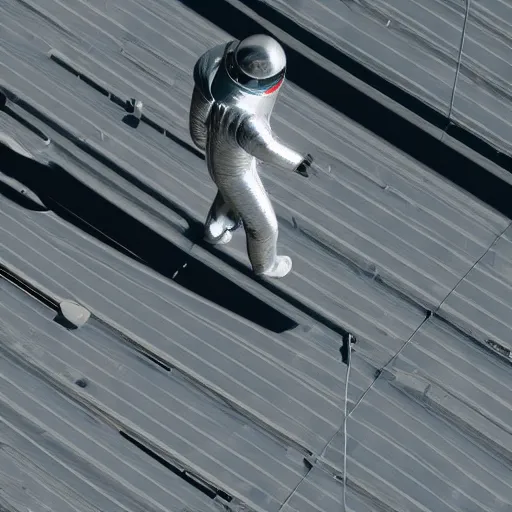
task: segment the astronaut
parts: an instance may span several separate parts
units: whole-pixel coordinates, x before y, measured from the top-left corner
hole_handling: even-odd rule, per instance
[[[310,154],[302,155],[284,145],[273,135],[268,121],[285,77],[286,65],[285,52],[278,42],[266,35],[253,35],[241,41],[236,40],[214,47],[199,58],[194,68],[194,88],[190,111],[190,134],[195,145],[205,151],[208,171],[218,190],[206,220],[204,240],[213,244],[225,244],[231,240],[232,232],[243,225],[246,233],[248,255],[255,274],[275,278],[281,278],[288,274],[293,266],[290,256],[277,255],[278,223],[272,205],[256,169],[258,160],[307,176],[313,160]]]

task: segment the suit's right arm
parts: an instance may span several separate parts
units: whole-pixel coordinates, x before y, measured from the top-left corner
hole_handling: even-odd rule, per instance
[[[244,150],[261,161],[276,165],[282,168],[292,170],[297,170],[304,160],[304,156],[280,142],[273,134],[268,122],[263,118],[255,116],[246,116],[238,127],[237,134],[237,142]]]

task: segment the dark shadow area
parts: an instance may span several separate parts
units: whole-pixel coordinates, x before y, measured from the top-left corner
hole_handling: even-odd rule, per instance
[[[139,126],[140,122],[140,119],[131,114],[128,114],[124,116],[122,120],[125,124],[131,128],[135,129]]]
[[[265,328],[279,333],[297,327],[297,323],[206,265],[197,260],[109,202],[54,163],[46,166],[24,157],[0,144],[0,171],[16,179],[38,195],[47,207],[66,221],[126,255],[145,264],[166,277],[185,287],[191,291]]]
[[[414,158],[421,162],[505,215],[512,218],[511,186],[480,166],[469,158],[452,149],[416,125],[390,110],[374,99],[359,91],[302,54],[281,41],[288,58],[287,77],[298,86]],[[381,87],[389,87],[382,92],[393,96],[393,86],[353,61],[273,9],[263,2],[252,2],[241,0],[256,12],[274,24],[338,65],[357,75],[371,85],[381,80]],[[185,5],[233,36],[240,39],[255,33],[271,34],[257,22],[231,5],[225,0],[206,2],[202,0],[179,0]],[[429,109],[424,104],[402,92],[398,101],[427,119]],[[512,172],[512,161],[503,155],[505,159],[497,162],[506,169]],[[448,122],[441,116],[436,120],[434,115],[429,121],[444,128]],[[497,155],[496,150],[489,150],[489,154]]]
[[[450,123],[446,130],[446,134],[470,148],[484,157],[500,166],[512,174],[512,157],[498,151],[488,143],[486,141],[460,126]]]
[[[48,143],[50,142],[47,136],[36,127],[14,111],[10,107],[10,100],[4,92],[0,90],[0,110],[4,111],[19,123],[32,132],[38,136],[43,140]]]
[[[59,312],[54,318],[54,321],[61,326],[68,330],[74,331],[78,329],[78,327],[68,320]]]
[[[170,471],[207,496],[211,499],[214,499],[218,496],[227,502],[231,502],[234,499],[228,493],[220,489],[214,487],[195,475],[179,468],[168,461],[159,455],[153,450],[123,431],[118,431],[122,437]]]
[[[0,173],[0,194],[26,209],[33,211],[40,211],[38,212],[46,211],[46,208],[43,208],[28,197],[8,184],[2,181],[3,176]]]

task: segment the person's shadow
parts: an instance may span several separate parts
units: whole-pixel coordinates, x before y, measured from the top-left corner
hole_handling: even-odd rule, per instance
[[[297,323],[271,306],[193,257],[110,202],[75,178],[63,168],[55,163],[44,165],[21,155],[0,143],[0,173],[16,180],[40,198],[44,206],[68,222],[104,243],[147,266],[191,291],[269,330],[280,333],[297,327]],[[41,211],[41,207],[30,201],[29,195],[23,195],[0,179],[0,195],[30,210]],[[200,227],[192,224],[186,236],[192,239],[198,237]]]

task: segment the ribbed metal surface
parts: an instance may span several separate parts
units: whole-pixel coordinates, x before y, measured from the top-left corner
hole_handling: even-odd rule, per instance
[[[441,309],[442,315],[470,335],[511,359],[512,344],[511,333],[512,281],[512,231],[509,227],[446,300]]]
[[[382,374],[348,420],[348,471],[353,487],[362,487],[375,500],[381,502],[380,510],[425,510],[451,511],[455,510],[504,511],[511,508],[512,486],[509,476],[512,465],[512,433],[510,426],[512,411],[510,365],[482,348],[438,319],[432,318],[427,321],[395,360]],[[341,436],[337,436],[325,451],[325,462],[341,470]]]
[[[193,387],[186,380],[147,361],[136,351],[128,349],[120,336],[115,337],[109,330],[95,320],[90,320],[87,325],[75,333],[68,332],[52,320],[55,313],[29,300],[21,293],[16,293],[3,281],[1,292],[1,325],[2,347],[4,352],[22,360],[45,381],[90,412],[112,423],[119,429],[178,466],[200,477],[210,484],[242,500],[255,510],[276,510],[307,471],[298,451],[265,435],[251,422],[229,410],[222,401],[216,401]],[[5,397],[14,400],[13,396],[6,390]]]
[[[386,79],[424,101],[443,114],[448,115],[451,93],[453,87],[464,16],[464,2],[455,0],[446,2],[435,0],[365,0],[359,1],[329,0],[301,1],[289,2],[285,0],[265,0],[265,2],[333,46]]]
[[[512,8],[508,2],[501,0],[484,1],[478,0],[422,1],[412,0],[364,0],[358,1],[328,0],[308,1],[264,0],[267,4],[337,49],[446,116],[450,115],[450,120],[502,152],[512,156],[512,115],[510,96],[511,65],[509,55],[512,42]],[[466,12],[468,12],[459,77],[455,80]],[[456,82],[455,94],[451,97]]]
[[[69,365],[64,362],[70,353],[76,358],[85,356],[85,352],[75,353],[77,342],[86,345],[87,333],[83,336],[68,333],[51,320],[55,314],[2,279],[0,283],[1,307],[0,334],[1,338],[0,357],[0,505],[5,504],[5,510],[100,511],[179,511],[192,510],[209,511],[218,510],[212,500],[122,438],[114,427],[102,422],[89,410],[78,405],[82,397],[98,395],[101,386],[83,366]],[[118,375],[129,370],[120,359],[112,361],[112,349],[116,347],[111,343],[101,347],[102,352],[96,352],[96,360],[104,367],[116,367]],[[130,359],[152,377],[159,376],[159,371],[133,354]],[[54,372],[46,373],[45,367],[50,358],[59,362]],[[85,376],[91,376],[88,388],[81,389],[76,383]],[[108,335],[93,338],[97,346],[108,339]],[[120,389],[111,385],[113,394]],[[95,346],[88,346],[89,351],[95,352]],[[127,357],[129,351],[121,349]],[[97,329],[86,327],[89,332]]]
[[[276,204],[282,232],[281,239],[295,258],[297,272],[278,286],[333,322],[357,331],[361,338],[392,354],[420,323],[425,313],[414,301],[430,309],[437,306],[501,231],[502,219],[396,151],[349,123],[346,119],[289,84],[277,109],[274,123],[277,134],[299,147],[313,152],[327,172],[307,182],[272,170],[265,175]],[[35,46],[23,41],[19,20],[25,11],[4,10],[10,38],[3,44],[3,83],[16,83],[16,92],[29,98],[56,121],[122,166],[127,173],[182,208],[193,220],[203,221],[214,191],[206,175],[203,163],[144,123],[136,131],[119,122],[124,116],[120,107],[42,53],[57,47],[60,56],[83,72],[84,76],[106,88],[123,97],[137,96],[148,105],[148,115],[152,120],[155,88],[164,96],[155,119],[166,118],[172,134],[185,139],[186,115],[192,80],[189,70],[202,49],[189,41],[191,37],[169,19],[184,17],[182,6],[171,3],[167,17],[161,16],[161,5],[150,1],[129,11],[112,1],[103,11],[76,0],[62,8],[52,0],[45,0],[36,7],[63,26],[67,23],[81,42],[82,58],[75,64],[77,42],[47,24],[44,39]],[[172,63],[173,70],[159,71],[171,85],[155,84],[154,74],[126,60],[125,45],[133,45],[159,62]],[[197,19],[187,23],[188,31],[210,34],[209,45],[226,37]],[[119,68],[117,82],[105,70],[114,71],[109,56],[116,55],[125,68]],[[236,248],[245,246],[241,236],[227,252],[241,260]],[[136,79],[139,87],[136,94],[127,85]],[[396,296],[402,293],[410,296],[412,304]],[[154,206],[169,220],[170,211]],[[173,224],[184,224],[172,217]]]
[[[340,480],[333,478],[333,474],[329,472],[315,467],[311,469],[307,476],[300,484],[284,505],[282,509],[283,512],[300,512],[308,510],[322,512],[335,512],[340,510],[341,506],[342,485]],[[349,488],[347,491],[346,499],[348,510],[353,510],[359,512],[372,512],[379,509],[374,508],[375,504],[370,500],[354,492]]]
[[[0,87],[22,99],[0,113],[0,129],[33,155],[35,163],[2,149],[0,171],[35,193],[50,211],[42,212],[4,180],[0,186],[0,263],[55,303],[72,298],[94,313],[87,326],[71,333],[53,321],[54,312],[3,283],[0,322],[5,339],[6,369],[14,359],[30,364],[30,376],[22,383],[46,381],[37,391],[42,397],[50,385],[72,400],[66,421],[77,430],[85,410],[106,433],[109,424],[125,431],[210,489],[218,488],[217,500],[232,510],[248,505],[252,510],[338,510],[340,497],[338,436],[341,426],[345,367],[339,361],[340,332],[349,328],[358,338],[349,392],[350,405],[358,404],[349,425],[351,440],[359,439],[359,452],[349,445],[349,506],[358,511],[382,510],[500,510],[498,501],[487,504],[489,488],[505,503],[512,497],[488,455],[499,438],[507,454],[506,413],[476,393],[486,385],[505,404],[508,381],[498,354],[483,352],[471,338],[453,334],[426,315],[430,309],[468,331],[477,316],[453,302],[506,237],[491,247],[510,221],[288,82],[271,122],[278,135],[299,149],[313,153],[324,171],[308,180],[273,169],[262,170],[279,218],[281,248],[294,258],[294,272],[281,282],[257,282],[249,275],[243,234],[236,234],[231,245],[213,252],[200,242],[200,228],[215,192],[202,159],[190,145],[187,123],[194,60],[208,47],[230,37],[177,2],[11,0],[0,4]],[[502,372],[497,388],[476,373],[464,403],[484,417],[499,420],[494,431],[454,403],[442,433],[490,475],[469,491],[446,471],[442,488],[455,490],[450,499],[419,492],[411,480],[394,476],[425,471],[421,457],[433,459],[427,477],[432,488],[442,484],[433,475],[468,463],[446,451],[446,460],[437,459],[435,441],[427,437],[420,448],[407,438],[399,451],[395,446],[396,424],[381,420],[391,405],[380,408],[374,393],[402,395],[390,382],[390,375],[412,373],[412,388],[418,389],[416,368],[427,381],[451,390],[463,385],[455,376],[467,370],[466,344],[473,364],[494,365]],[[432,335],[441,348],[459,354],[441,361],[454,367],[440,376],[430,354],[418,349],[405,369],[397,365]],[[180,478],[182,491],[171,491],[192,510],[210,510],[211,497]],[[412,416],[432,430],[439,424],[421,404],[404,398],[396,415]],[[135,127],[122,103],[132,97],[143,101],[145,118]],[[485,331],[505,339],[491,308]],[[467,436],[453,429],[467,425],[479,443],[471,453]],[[406,344],[397,362],[375,381],[376,374]],[[18,417],[37,416],[35,405],[27,402]],[[431,46],[452,48],[442,35],[432,36]],[[115,442],[147,457],[112,430]],[[439,17],[443,7],[435,3],[424,8]],[[497,301],[505,302],[504,290],[492,289]],[[174,474],[147,459],[155,472]],[[83,389],[73,383],[82,376],[90,383]],[[121,478],[112,459],[111,481]],[[159,500],[140,480],[141,492]],[[14,383],[28,371],[15,369]],[[358,419],[367,409],[372,411],[370,419]],[[377,467],[369,453],[380,455]],[[20,503],[38,508],[22,496]]]
[[[301,327],[284,335],[278,335],[236,317],[146,270],[97,245],[93,240],[85,238],[48,214],[34,222],[9,205],[2,205],[2,237],[8,247],[1,250],[2,258],[18,272],[27,276],[41,288],[49,291],[56,299],[75,298],[159,357],[198,380],[209,390],[221,393],[232,405],[258,420],[275,426],[279,432],[314,450],[319,450],[335,431],[339,420],[341,377],[336,344],[319,327],[307,332]],[[361,393],[368,381],[362,377],[359,384]]]
[[[461,63],[461,72],[454,99],[453,120],[479,136],[502,152],[512,156],[512,113],[510,84],[512,76],[512,65],[510,57],[510,51],[512,44],[512,6],[509,2],[501,0],[482,1],[478,0],[471,0]]]

